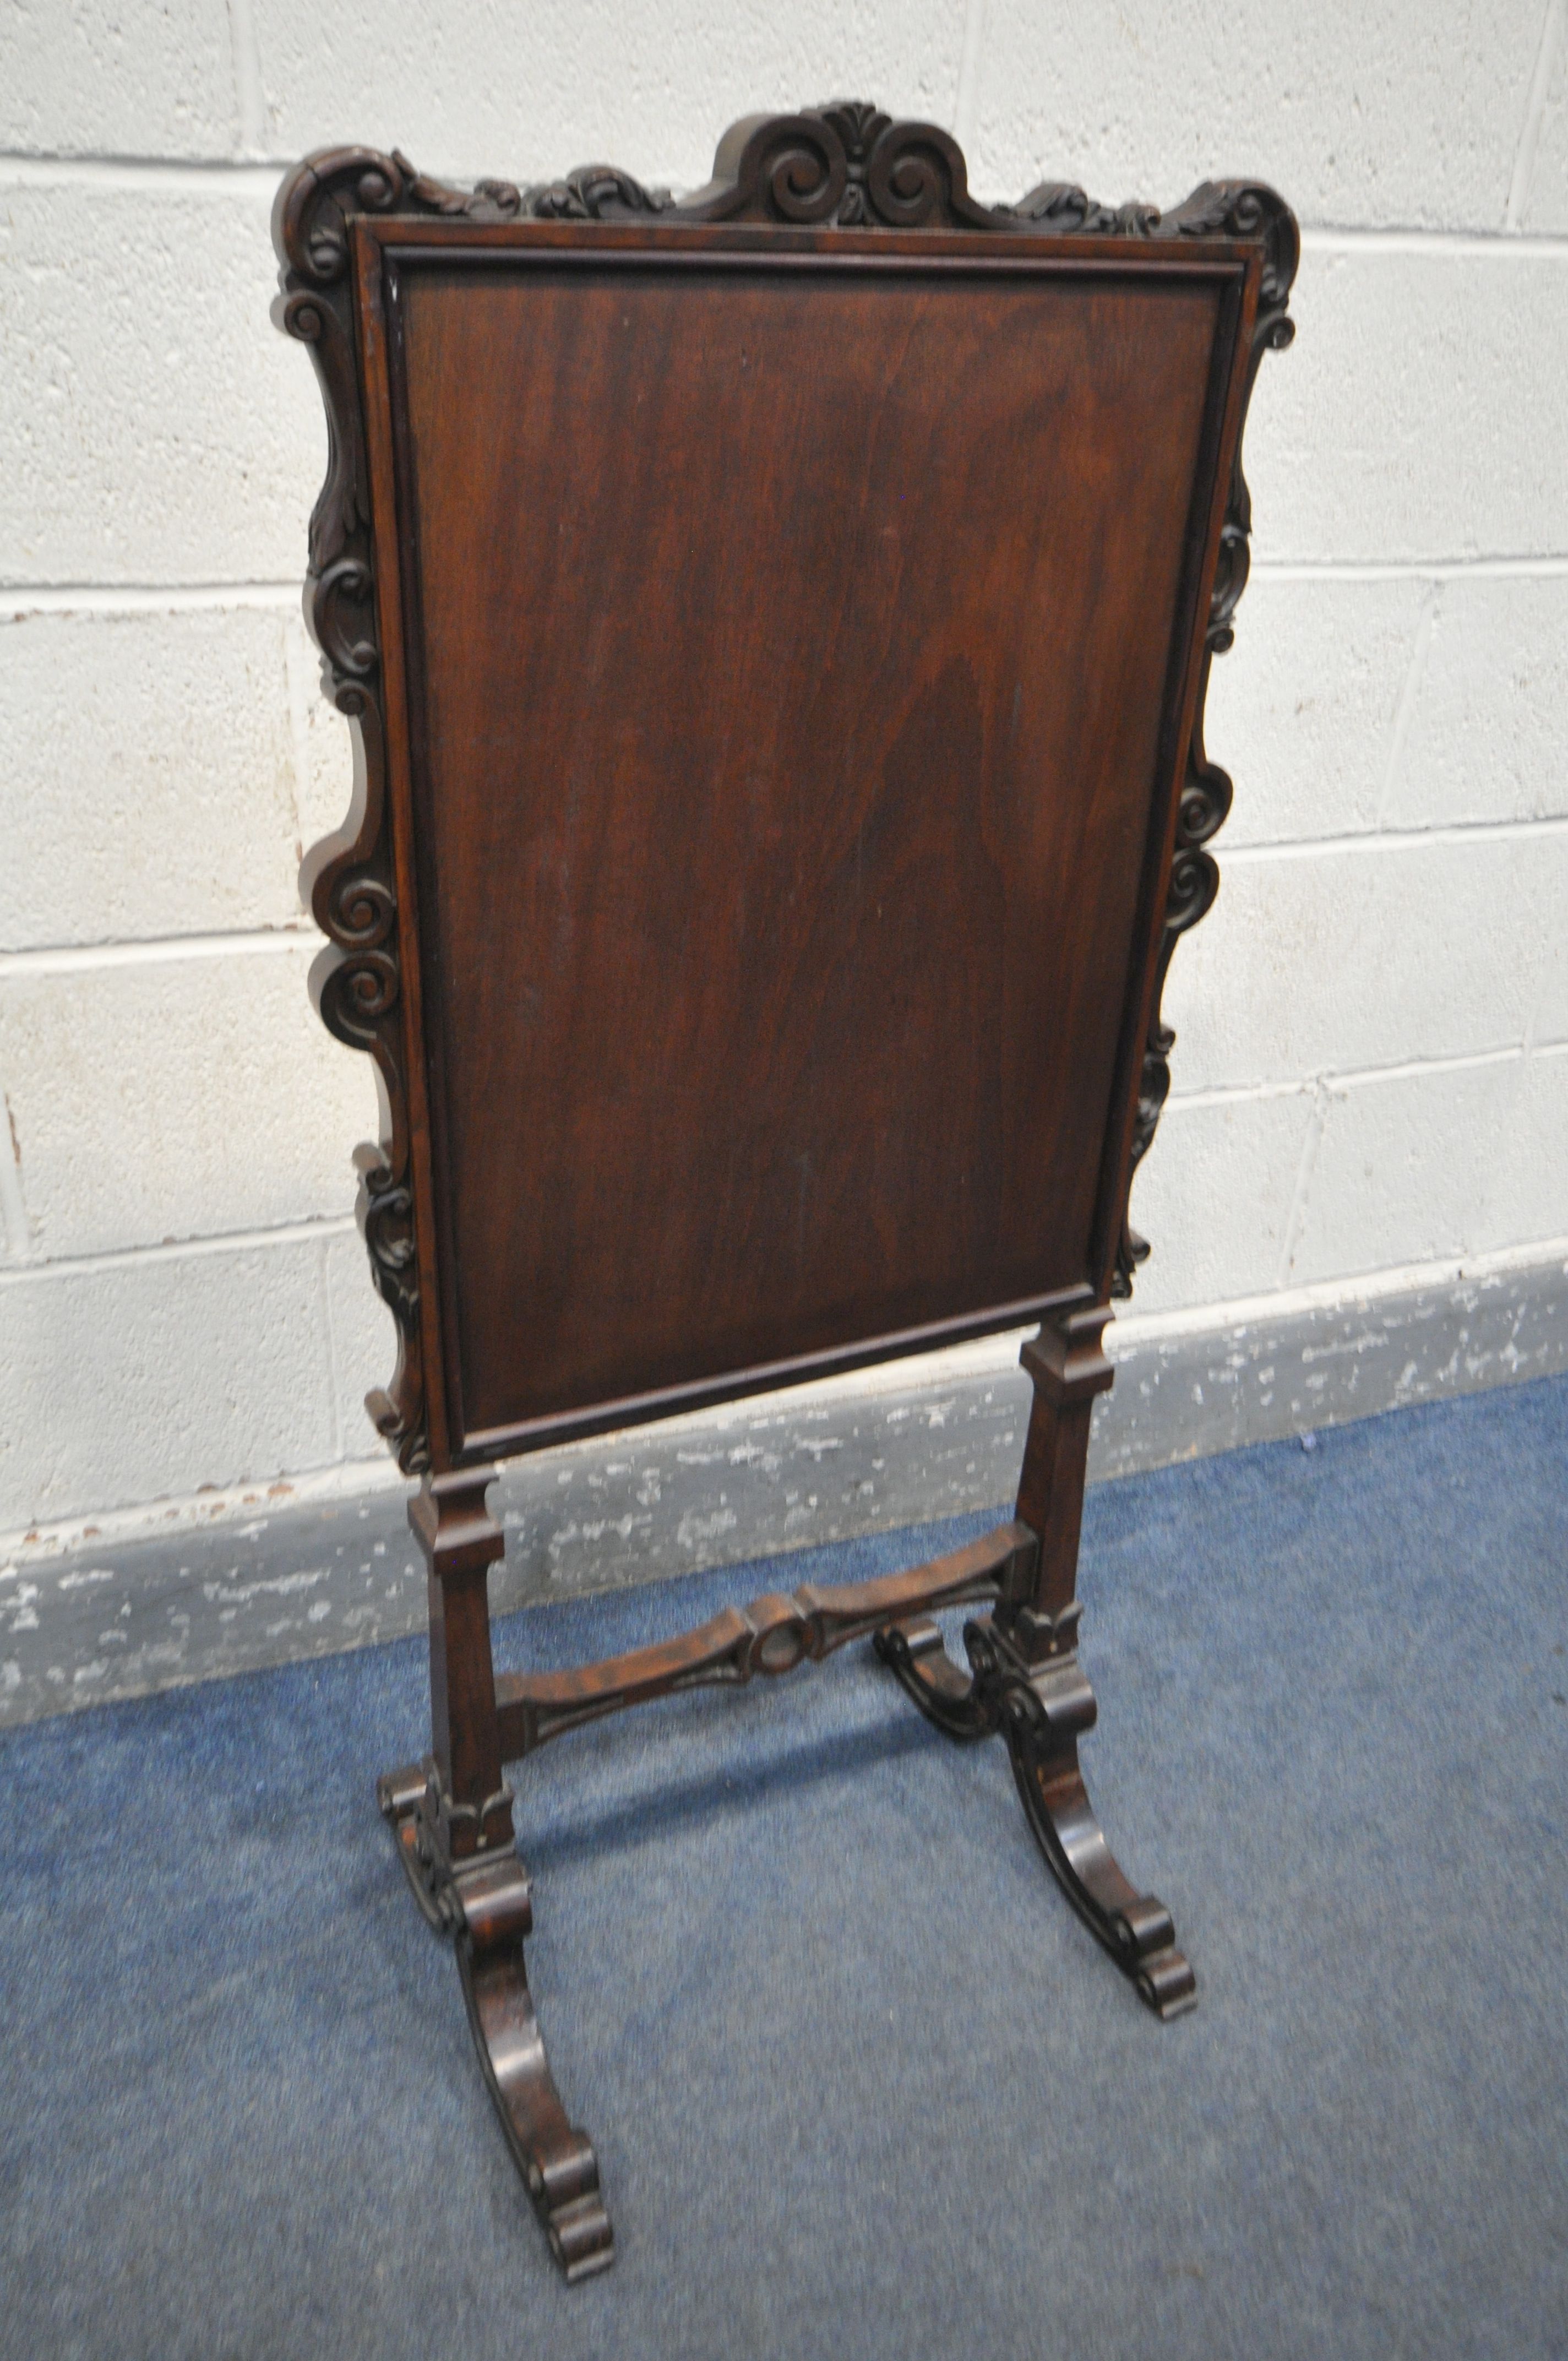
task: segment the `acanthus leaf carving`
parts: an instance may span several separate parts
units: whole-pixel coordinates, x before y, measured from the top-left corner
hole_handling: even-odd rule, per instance
[[[815,109],[834,129],[845,149],[846,156],[850,164],[863,166],[883,132],[891,126],[892,118],[872,102],[838,100]]]
[[[585,221],[635,217],[667,213],[675,203],[667,191],[648,189],[617,167],[600,164],[578,168],[562,180],[529,192],[528,210],[534,218]]]
[[[1003,209],[1020,224],[1062,235],[1115,236],[1143,237],[1154,235],[1162,218],[1158,209],[1140,201],[1132,201],[1113,209],[1091,199],[1080,186],[1047,181],[1032,190],[1015,207]]]
[[[472,191],[458,189],[420,173],[400,150],[394,150],[392,160],[401,176],[410,208],[448,218],[516,218],[522,207],[522,194],[513,183],[491,179],[478,181]]]

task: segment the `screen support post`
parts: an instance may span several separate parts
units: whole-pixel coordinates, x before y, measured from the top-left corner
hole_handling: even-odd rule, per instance
[[[1196,1983],[1163,1904],[1131,1885],[1111,1851],[1088,1797],[1078,1759],[1078,1742],[1096,1723],[1098,1705],[1076,1651],[1081,1607],[1075,1591],[1092,1401],[1113,1382],[1114,1371],[1100,1343],[1112,1312],[1106,1304],[1062,1313],[1023,1347],[1021,1358],[1036,1387],[1015,1514],[1038,1539],[1026,1588],[1002,1596],[992,1617],[965,1626],[968,1677],[948,1658],[938,1626],[927,1620],[900,1621],[877,1638],[877,1651],[923,1712],[956,1740],[1003,1734],[1025,1817],[1046,1860],[1072,1906],[1154,2013],[1167,2021],[1196,2005]]]
[[[607,2268],[614,2250],[592,2146],[570,2124],[551,2076],[527,1982],[523,1946],[532,1922],[528,1877],[518,1856],[502,1766],[586,1721],[696,1686],[741,1685],[759,1674],[776,1676],[865,1636],[916,1704],[944,1733],[961,1741],[1003,1735],[1030,1829],[1072,1906],[1154,2013],[1168,2021],[1196,2004],[1195,1981],[1163,1905],[1134,1888],[1113,1857],[1086,1794],[1076,1749],[1097,1718],[1094,1695],[1077,1656],[1076,1572],[1091,1407],[1115,1374],[1100,1347],[1110,1305],[1064,1312],[1022,1348],[1036,1389],[1014,1519],[973,1544],[912,1571],[854,1586],[764,1597],[676,1640],[556,1675],[493,1676],[486,1583],[505,1539],[483,1504],[493,1466],[424,1480],[409,1514],[430,1566],[433,1752],[422,1763],[382,1778],[378,1795],[417,1899],[431,1925],[455,1938],[472,2031],[504,2130],[558,2258],[570,2279]],[[947,1655],[934,1614],[969,1602],[992,1609],[964,1628],[967,1675]]]
[[[378,1802],[393,1832],[415,1899],[432,1927],[453,1938],[473,2037],[502,2127],[555,2257],[569,2281],[591,2276],[613,2260],[613,2236],[600,2193],[598,2161],[587,2136],[570,2124],[550,2073],[527,1980],[523,1943],[533,1924],[529,1880],[514,1842],[511,1794],[502,1776],[489,1626],[488,1572],[504,1553],[504,1532],[489,1515],[483,1497],[497,1470],[487,1466],[425,1479],[409,1505],[409,1521],[428,1563],[433,1750],[423,1762],[378,1781]]]

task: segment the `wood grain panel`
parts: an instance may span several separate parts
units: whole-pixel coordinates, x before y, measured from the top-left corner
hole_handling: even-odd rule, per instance
[[[468,1435],[1040,1297],[1082,1282],[1148,835],[1179,589],[1221,302],[1213,280],[1126,271],[660,268],[593,257],[551,265],[518,252],[400,263],[396,398],[404,412],[403,526],[415,582],[416,785],[436,1161],[463,1411]]]

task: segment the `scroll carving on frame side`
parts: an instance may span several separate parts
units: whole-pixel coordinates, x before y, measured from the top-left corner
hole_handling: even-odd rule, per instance
[[[355,360],[346,225],[350,213],[389,211],[404,191],[401,168],[373,151],[345,149],[320,155],[300,168],[282,187],[274,214],[274,236],[282,267],[275,319],[282,330],[308,345],[321,382],[328,427],[328,471],[311,520],[304,617],[322,654],[324,691],[351,724],[356,772],[353,805],[344,829],[312,850],[302,873],[302,886],[328,944],[312,966],[312,994],[323,1020],[337,1038],[374,1058],[381,1085],[383,1139],[357,1151],[361,1216],[377,1285],[394,1312],[400,1342],[398,1365],[389,1388],[367,1403],[377,1425],[411,1473],[427,1463],[409,1175],[409,1143],[402,1063],[396,892],[386,818],[385,755],[364,434]]]
[[[313,155],[284,181],[274,210],[273,235],[281,267],[276,324],[310,347],[323,390],[328,430],[328,467],[310,524],[304,616],[322,654],[324,692],[350,722],[356,754],[355,800],[345,829],[314,848],[304,864],[302,884],[328,945],[312,968],[312,994],[329,1031],[375,1060],[383,1095],[382,1139],[356,1152],[361,1184],[357,1209],[377,1288],[393,1313],[399,1338],[398,1364],[389,1386],[367,1396],[368,1412],[407,1474],[422,1473],[429,1462],[404,1071],[397,895],[386,798],[385,752],[366,444],[356,358],[347,223],[356,213],[504,221],[525,215],[587,219],[656,211],[670,203],[609,167],[591,167],[545,189],[524,192],[510,182],[487,180],[466,192],[423,176],[401,153],[344,148]]]
[[[1296,333],[1287,307],[1299,256],[1299,230],[1289,209],[1273,190],[1260,184],[1233,181],[1203,184],[1175,212],[1157,219],[1147,234],[1158,238],[1209,236],[1263,241],[1264,256],[1259,298],[1243,391],[1243,410],[1221,538],[1183,785],[1148,1032],[1144,1050],[1127,1184],[1152,1142],[1169,1087],[1169,1054],[1176,1036],[1160,1013],[1165,980],[1178,939],[1205,916],[1219,891],[1219,870],[1208,846],[1229,813],[1234,790],[1229,775],[1207,756],[1204,741],[1204,710],[1212,659],[1234,644],[1234,616],[1246,583],[1250,562],[1251,502],[1243,466],[1242,437],[1256,373],[1265,351],[1286,349]],[[1133,1230],[1125,1205],[1110,1292],[1120,1299],[1131,1294],[1134,1271],[1149,1253],[1148,1244]]]

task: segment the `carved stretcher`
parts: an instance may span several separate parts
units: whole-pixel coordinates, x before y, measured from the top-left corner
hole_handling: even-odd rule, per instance
[[[1077,1753],[1096,1706],[1077,1654],[1076,1566],[1091,1404],[1113,1379],[1102,1332],[1145,1252],[1125,1207],[1169,1083],[1160,992],[1175,939],[1210,907],[1231,783],[1203,752],[1203,693],[1246,578],[1250,516],[1239,444],[1259,357],[1288,343],[1297,225],[1270,190],[1221,181],[1167,215],[1048,183],[1007,209],[979,205],[947,134],[845,103],[732,127],[707,187],[678,203],[604,166],[543,188],[441,186],[398,156],[344,148],[308,159],[279,194],[280,324],[312,348],[328,407],[330,468],[312,521],[305,610],[359,752],[354,812],[307,865],[312,909],[328,941],[312,978],[323,1020],[377,1062],[385,1136],[358,1155],[370,1268],[400,1337],[397,1373],[367,1407],[418,1491],[409,1515],[430,1564],[431,1751],[378,1791],[419,1905],[455,1942],[477,2048],[509,2141],[567,2277],[601,2269],[614,2251],[594,2153],[556,2095],[526,1983],[531,1902],[502,1768],[593,1719],[679,1690],[781,1674],[866,1638],[918,1708],[955,1739],[1004,1738],[1031,1829],[1070,1904],[1152,2011],[1169,2018],[1195,1998],[1168,1912],[1118,1869],[1087,1798]],[[731,1608],[682,1639],[568,1673],[495,1675],[486,1585],[504,1539],[485,1504],[497,1457],[1032,1322],[1033,1410],[1014,1515],[981,1542],[907,1575]],[[932,1617],[972,1606],[958,1665]]]

